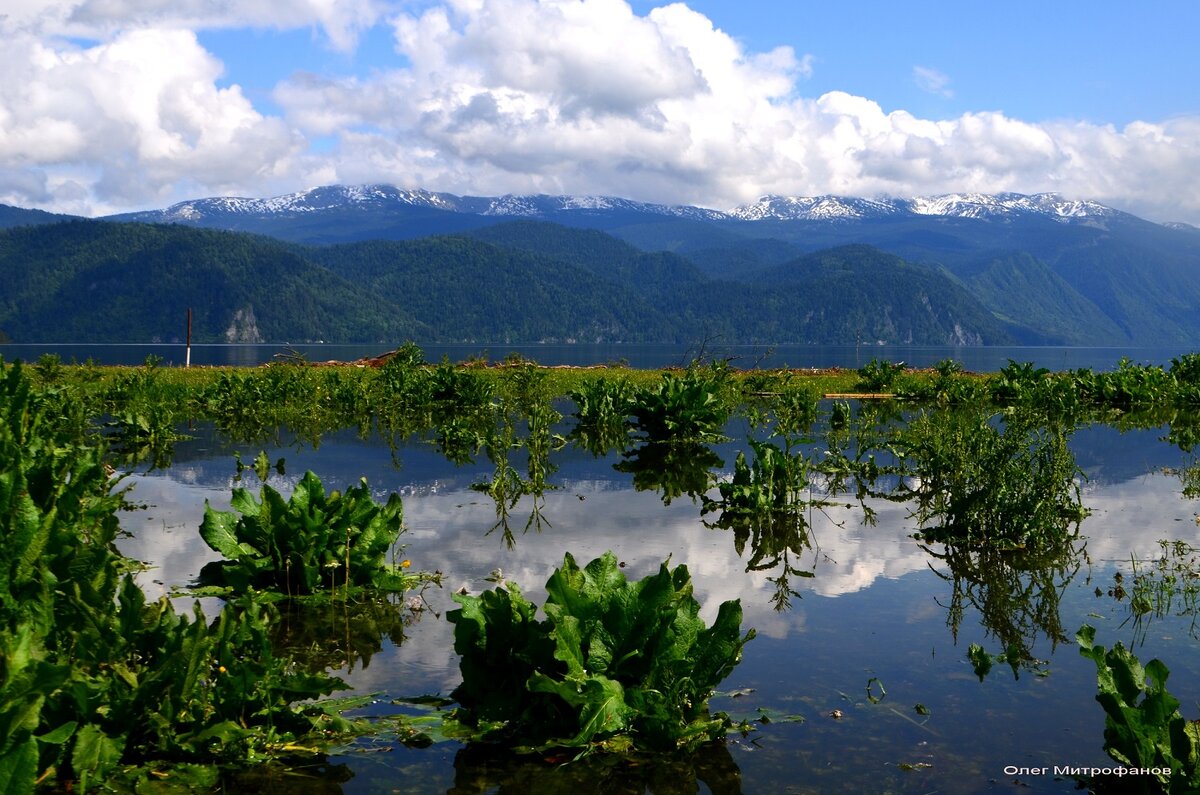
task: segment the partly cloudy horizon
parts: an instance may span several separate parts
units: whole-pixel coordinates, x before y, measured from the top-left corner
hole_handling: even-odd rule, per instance
[[[1100,202],[1157,221],[1200,221],[1200,104],[1187,79],[1200,59],[1186,41],[1200,12],[1183,1],[1139,10],[1103,2],[1072,13],[1019,2],[1006,19],[925,2],[903,5],[868,3],[853,12],[811,8],[806,4],[704,2],[665,4],[620,0],[10,0],[1,14],[0,203],[90,216],[161,207],[187,199],[218,195],[268,197],[322,185],[380,183],[460,194],[587,194],[726,209],[772,194],[906,197],[961,192],[1051,192]]]

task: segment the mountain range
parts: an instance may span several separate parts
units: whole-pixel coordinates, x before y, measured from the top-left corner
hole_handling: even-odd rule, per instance
[[[752,203],[722,211],[683,205],[664,205],[606,196],[532,195],[480,197],[402,189],[387,185],[327,186],[266,199],[222,197],[185,201],[160,210],[111,216],[113,220],[187,224],[228,228],[238,219],[263,221],[356,209],[374,214],[402,213],[420,209],[489,217],[544,218],[562,213],[599,214],[643,214],[707,221],[801,220],[810,221],[862,220],[916,216],[976,218],[1008,218],[1038,216],[1059,219],[1109,218],[1127,214],[1095,202],[1063,199],[1059,194],[953,194],[905,199],[866,199],[828,195],[815,197],[764,196]]]
[[[372,185],[330,186],[268,199],[206,198],[90,222],[0,205],[0,299],[0,333],[13,340],[84,339],[135,341],[169,337],[181,304],[209,307],[199,339],[394,341],[398,334],[431,341],[518,342],[553,340],[690,342],[717,335],[727,342],[976,344],[1187,345],[1200,338],[1200,229],[1184,224],[1156,224],[1100,204],[1048,194],[959,194],[901,199],[769,196],[727,211],[592,196],[466,196]],[[173,293],[158,293],[155,284],[171,284]]]

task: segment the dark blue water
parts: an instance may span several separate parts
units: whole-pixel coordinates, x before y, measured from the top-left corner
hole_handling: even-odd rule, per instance
[[[1124,356],[1139,364],[1168,365],[1172,358],[1195,350],[1183,347],[1041,347],[1019,346],[985,347],[922,346],[732,346],[712,345],[702,349],[695,346],[662,345],[580,344],[513,345],[499,344],[457,345],[423,345],[427,360],[437,362],[444,356],[455,362],[478,357],[497,362],[514,353],[542,364],[586,366],[620,363],[649,368],[685,366],[695,358],[729,360],[734,367],[857,368],[874,359],[904,363],[914,367],[929,367],[945,359],[955,360],[974,373],[1000,370],[1011,359],[1058,371],[1079,368],[1111,371]],[[213,345],[193,345],[190,363],[199,366],[250,366],[299,357],[311,362],[348,361],[377,356],[398,346],[313,344],[301,345]],[[92,362],[103,365],[138,365],[149,356],[159,357],[166,366],[182,366],[187,355],[184,346],[177,344],[0,344],[0,355],[6,360],[35,361],[46,353],[56,354],[65,362]]]

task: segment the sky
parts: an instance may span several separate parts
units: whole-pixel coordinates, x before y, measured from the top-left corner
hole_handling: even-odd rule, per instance
[[[0,203],[87,215],[162,207],[185,199],[221,195],[270,197],[321,185],[381,183],[468,195],[586,194],[727,209],[766,195],[896,197],[966,192],[1058,192],[1069,198],[1090,199],[1158,221],[1200,222],[1200,18],[1200,2],[1014,1],[1009,2],[702,0],[669,4],[639,0],[2,0],[0,12]]]

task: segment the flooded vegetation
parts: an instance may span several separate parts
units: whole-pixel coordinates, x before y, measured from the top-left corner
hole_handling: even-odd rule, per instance
[[[972,375],[950,360],[924,372],[875,361],[854,372],[737,371],[718,361],[672,371],[542,368],[516,357],[499,365],[431,363],[411,344],[372,367],[316,367],[293,361],[250,370],[64,366],[52,357],[0,371],[0,506],[7,554],[1,581],[0,779],[6,791],[121,789],[179,791],[272,786],[330,791],[487,792],[518,786],[535,792],[972,791],[1018,782],[1039,791],[1104,790],[1133,780],[1148,791],[1185,791],[1200,784],[1196,654],[1200,355],[1182,356],[1163,368],[1122,362],[1113,372],[1053,372],[1014,362],[993,375]]]

